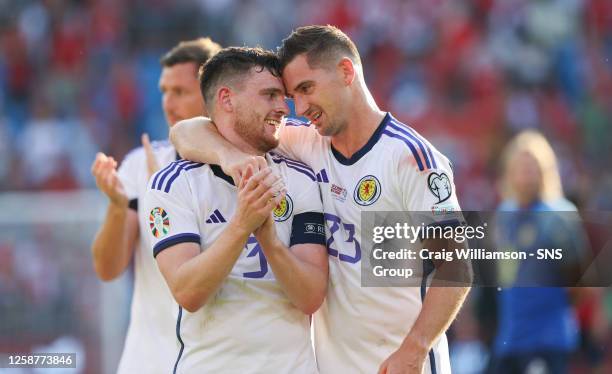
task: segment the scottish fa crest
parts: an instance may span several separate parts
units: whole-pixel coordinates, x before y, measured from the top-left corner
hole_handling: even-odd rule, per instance
[[[367,206],[371,205],[377,201],[381,193],[381,187],[380,183],[376,177],[372,175],[367,175],[360,179],[355,189],[354,194],[354,199],[356,203],[363,206]]]
[[[428,178],[428,187],[431,192],[438,200],[436,204],[440,203],[449,199],[452,194],[452,187],[449,177],[444,173],[437,174],[439,173],[432,172]]]
[[[287,220],[291,216],[293,209],[293,204],[292,200],[288,194],[281,200],[281,201],[273,210],[273,217],[276,222],[281,222]]]

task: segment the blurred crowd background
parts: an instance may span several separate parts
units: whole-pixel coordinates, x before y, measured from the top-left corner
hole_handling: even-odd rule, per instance
[[[413,0],[310,0],[0,0],[0,191],[76,191],[95,187],[89,168],[98,150],[120,159],[139,143],[140,133],[148,132],[154,140],[167,138],[167,128],[160,106],[160,94],[157,86],[160,70],[159,57],[180,40],[209,36],[222,45],[259,45],[273,49],[296,26],[308,24],[334,24],[346,32],[358,45],[364,64],[366,80],[381,108],[388,110],[423,134],[454,162],[456,183],[462,207],[467,210],[493,210],[498,203],[499,151],[513,134],[528,128],[538,129],[548,138],[559,158],[565,194],[582,210],[603,211],[612,210],[612,2],[607,0]],[[73,332],[71,321],[79,320],[81,329],[99,330],[86,316],[89,307],[85,300],[97,297],[95,293],[79,296],[74,279],[94,279],[87,247],[80,249],[80,263],[44,251],[51,241],[44,229],[0,238],[0,311],[24,316],[15,305],[20,297],[31,297],[34,303],[51,294],[51,312],[40,309],[36,313],[65,317],[48,322],[47,330],[23,320],[24,325],[0,324],[0,348],[13,344],[16,336],[42,345],[52,334],[46,332],[45,339],[35,336],[42,330]],[[463,357],[486,357],[488,343],[479,331],[480,316],[494,314],[467,306],[476,318],[459,319],[456,337],[482,342]],[[575,356],[574,369],[588,371],[592,361],[612,361],[610,353],[596,354],[584,349]],[[97,334],[93,333],[84,343],[89,356],[95,356]],[[11,293],[20,281],[38,283],[44,274],[44,283],[25,287],[31,291]],[[43,263],[67,265],[77,273],[60,272]],[[29,235],[28,251],[22,251],[17,238]],[[612,312],[603,299],[598,305],[610,319]],[[39,257],[40,265],[23,265],[31,258]],[[588,329],[588,310],[583,325]]]

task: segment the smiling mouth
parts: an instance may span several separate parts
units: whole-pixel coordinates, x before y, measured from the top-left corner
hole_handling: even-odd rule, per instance
[[[316,123],[316,121],[318,121],[322,115],[322,112],[320,111],[316,111],[318,112],[314,112],[309,118],[312,123]]]
[[[265,122],[267,124],[276,127],[274,128],[279,128],[281,123],[281,121],[280,120],[272,119],[266,119]]]

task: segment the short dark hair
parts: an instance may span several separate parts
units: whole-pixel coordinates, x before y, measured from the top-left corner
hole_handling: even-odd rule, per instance
[[[200,67],[221,49],[221,46],[207,37],[205,38],[199,38],[194,40],[184,41],[181,42],[165,54],[160,60],[160,64],[164,67],[171,67],[178,64],[187,63],[194,63],[196,66],[196,73]]]
[[[362,65],[359,53],[355,45],[349,37],[339,29],[334,26],[311,25],[297,28],[287,38],[283,39],[281,46],[278,49],[278,53],[281,67],[281,71],[298,55],[305,53],[308,65],[311,67],[320,67],[326,63],[333,62],[340,57],[349,57],[356,64]]]
[[[280,77],[280,73],[278,57],[274,52],[260,48],[238,47],[229,47],[221,50],[204,64],[200,70],[200,90],[210,114],[214,100],[214,96],[218,86],[222,84],[233,85],[239,84],[242,80],[244,74],[249,73],[252,68],[257,67],[268,70],[273,76]]]

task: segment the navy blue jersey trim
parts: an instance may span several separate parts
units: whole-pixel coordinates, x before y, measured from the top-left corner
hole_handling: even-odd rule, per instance
[[[430,158],[432,162],[433,168],[436,169],[437,169],[437,164],[435,158],[432,153],[431,149],[428,145],[427,147],[427,150]]]
[[[419,148],[424,159],[428,169],[432,169],[432,165],[430,161],[426,150],[424,145],[422,141],[405,129],[403,129],[397,124],[391,121],[388,126],[392,129],[399,132],[415,142]]]
[[[411,127],[401,122],[394,118],[393,117],[392,123],[398,127],[398,131],[402,132],[401,128],[404,129],[414,136],[415,140],[418,142],[420,149],[424,152],[423,145],[427,150],[427,155],[424,154],[426,158],[428,154],[432,165],[434,169],[437,168],[437,164],[430,147],[427,141]]]
[[[297,119],[293,118],[288,118],[285,123],[286,126],[293,126],[297,127],[298,126],[302,126],[309,127],[310,125],[309,123],[301,121]]]
[[[164,239],[156,244],[153,249],[153,254],[155,258],[161,251],[162,251],[174,245],[182,243],[191,242],[195,243],[200,244],[201,240],[200,235],[192,233],[184,233],[178,234]]]
[[[169,164],[157,172],[156,172],[150,187],[150,189],[156,189],[156,185],[159,177],[160,177],[160,175],[166,172],[166,171],[174,166],[174,162]]]
[[[176,374],[178,365],[183,353],[185,345],[181,337],[180,331],[182,316],[183,309],[180,305],[179,307],[179,311],[176,324],[176,335],[180,345],[180,349],[173,369],[173,374]]]
[[[229,175],[225,174],[220,166],[215,164],[209,164],[210,168],[214,175],[222,179],[228,183],[234,186],[235,186],[233,179]]]
[[[179,173],[183,166],[189,163],[190,162],[186,160],[182,160],[180,161],[176,161],[170,164],[171,165],[172,165],[160,178],[157,185],[156,184],[155,189],[160,190],[162,190],[162,187],[166,178],[172,173],[172,174]]]
[[[293,165],[291,166],[299,167],[310,172],[314,175],[315,174],[312,168],[311,168],[305,164],[302,163],[294,160],[282,157],[281,158],[289,165]]]
[[[429,351],[429,356],[431,371],[432,374],[437,374],[437,371],[435,357],[434,353],[433,348]]]
[[[329,180],[326,173],[325,169],[321,169],[321,172],[316,174],[317,180],[318,182],[329,183]]]
[[[288,168],[292,169],[301,173],[305,175],[310,179],[315,182],[316,182],[316,178],[314,172],[310,169],[307,170],[301,167],[296,166],[286,161],[288,161],[288,160],[284,158],[272,158],[273,162],[278,164],[283,163],[284,161]]]
[[[324,245],[326,244],[324,215],[320,212],[307,212],[298,214],[293,217],[290,241],[290,247],[297,244],[317,244]]]
[[[168,181],[164,190],[164,192],[168,193],[175,179],[180,175],[181,171],[186,171],[197,168],[201,167],[205,164],[197,163],[191,163],[189,164],[185,164],[181,165],[177,171],[175,173]]]
[[[423,269],[421,287],[420,291],[421,297],[421,302],[424,302],[426,296],[427,286],[427,282],[429,275],[431,275],[435,268],[434,263],[430,260],[422,260]],[[428,356],[429,356],[431,371],[432,374],[437,374],[437,372],[434,352],[432,348],[429,352]]]
[[[386,130],[382,133],[390,137],[395,138],[401,140],[408,146],[412,153],[417,163],[419,170],[423,172],[424,168],[421,157],[412,143],[412,142],[403,136],[399,134],[393,133],[387,130]]]
[[[288,168],[295,170],[307,176],[314,182],[316,182],[316,177],[308,171],[303,169],[299,167],[294,166],[289,163],[288,163],[285,161]],[[282,162],[283,161],[278,161],[278,163]]]
[[[272,160],[276,163],[285,162],[288,166],[290,165],[295,167],[300,168],[315,176],[315,173],[313,169],[305,163],[291,159],[279,154],[272,152],[268,153],[272,158]]]
[[[133,210],[137,212],[138,210],[138,199],[136,198],[129,200],[128,207]]]
[[[290,162],[296,165],[296,166],[300,166],[314,173],[313,169],[310,166],[303,162],[292,159],[278,153],[272,151],[268,154],[274,158],[280,158]]]
[[[369,152],[379,140],[387,124],[392,118],[389,112],[385,116],[371,137],[366,144],[349,158],[347,158],[334,148],[333,143],[331,146],[332,153],[338,162],[344,165],[353,165]]]
[[[411,127],[404,124],[396,120],[395,119],[395,123],[398,124],[403,125],[411,133],[421,141],[425,146],[427,148],[428,154],[432,163],[434,169],[438,168],[437,167],[437,164],[432,152],[431,149],[427,143],[427,141],[413,129]]]
[[[424,139],[417,134],[413,129],[406,125],[401,123],[397,120],[393,120],[389,123],[389,127],[407,136],[411,139],[418,145],[427,164],[429,169],[433,166],[429,159],[427,150],[429,150],[429,146],[425,143]],[[428,153],[431,154],[431,152]]]
[[[168,193],[173,183],[183,170],[189,170],[203,166],[205,164],[197,163],[185,160],[171,162],[168,166],[156,173],[155,177],[154,177],[150,188],[162,191],[162,187],[164,192]],[[166,178],[169,176],[171,177],[166,181]],[[164,187],[164,182],[166,182]]]

